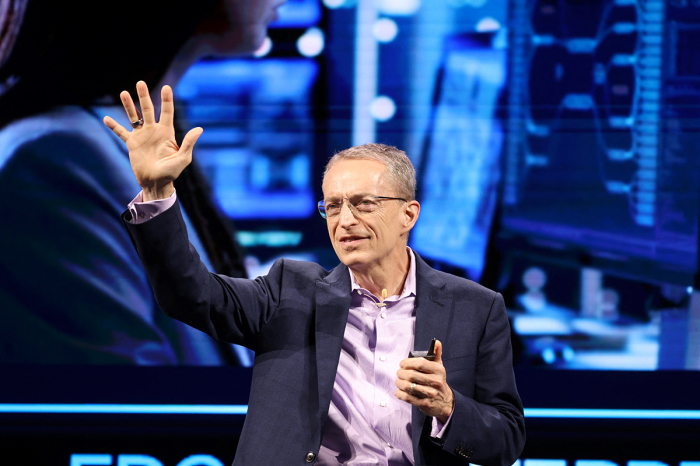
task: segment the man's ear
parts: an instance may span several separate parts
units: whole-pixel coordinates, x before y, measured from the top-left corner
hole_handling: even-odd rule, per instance
[[[415,200],[407,201],[407,204],[404,209],[404,226],[407,232],[411,230],[415,224],[419,216],[420,210],[420,204]]]

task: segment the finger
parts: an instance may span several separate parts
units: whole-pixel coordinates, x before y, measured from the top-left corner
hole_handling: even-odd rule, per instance
[[[419,406],[424,403],[421,398],[415,397],[402,390],[398,389],[394,393],[395,397],[400,400],[415,406]]]
[[[404,401],[413,405],[418,405],[421,401],[423,399],[412,395],[407,392],[410,388],[406,390],[400,389],[395,390],[394,394],[397,399]]]
[[[406,385],[397,386],[398,390],[395,391],[395,396],[402,400],[415,405],[428,406],[436,401],[438,393],[437,391],[429,387],[423,386],[416,384],[411,391],[412,384],[404,384]]]
[[[164,85],[161,90],[161,112],[160,116],[159,123],[163,124],[168,127],[170,127],[173,125],[174,115],[174,108],[172,88],[168,85]]]
[[[409,395],[417,399],[423,398],[424,396],[422,392],[421,385],[414,382],[408,383],[410,382],[402,382],[403,387],[398,387]]]
[[[395,397],[400,400],[409,403],[413,404],[412,401],[414,401],[415,402],[413,398],[407,393],[400,389],[396,389],[394,393]]]
[[[413,382],[425,385],[430,385],[430,376],[426,374],[419,372],[411,370],[402,370],[397,371],[397,378],[404,381]]]
[[[441,365],[423,358],[408,358],[401,361],[400,367],[405,370],[412,370],[427,373],[436,373],[436,371],[440,371]]]
[[[425,393],[427,389],[439,391],[444,390],[446,383],[444,376],[440,375],[430,375],[418,373],[414,371],[408,374],[398,374],[399,376],[395,381],[395,385],[400,388],[406,384],[416,383],[416,385],[425,388],[421,391]]]
[[[181,152],[191,154],[195,144],[203,132],[203,130],[201,127],[197,127],[190,130],[185,136],[182,142],[181,148]]]
[[[183,140],[182,146],[175,157],[170,157],[164,160],[163,162],[170,167],[169,171],[174,174],[173,179],[177,178],[182,171],[192,162],[192,153],[194,145],[197,140],[204,130],[198,127],[189,131]]]
[[[104,124],[110,129],[119,137],[125,142],[130,138],[131,133],[118,123],[109,116],[105,116],[103,120]]]
[[[435,349],[435,357],[434,362],[442,365],[442,343],[438,340],[436,340],[435,346],[434,351]]]
[[[132,122],[136,121],[140,119],[139,113],[135,106],[130,94],[126,91],[122,91],[120,95],[121,100],[128,117],[129,121]]]
[[[413,382],[404,380],[396,379],[395,382],[396,387],[400,390],[406,393],[410,396],[417,398],[421,397],[420,396],[420,384]]]
[[[141,110],[145,124],[155,124],[155,117],[153,104],[150,97],[146,83],[143,81],[139,81],[136,86],[139,98]]]

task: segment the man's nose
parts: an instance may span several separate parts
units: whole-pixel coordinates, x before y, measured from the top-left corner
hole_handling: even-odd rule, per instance
[[[348,199],[342,199],[341,204],[339,216],[339,222],[341,226],[354,224],[357,220],[355,215],[354,210],[352,205]]]

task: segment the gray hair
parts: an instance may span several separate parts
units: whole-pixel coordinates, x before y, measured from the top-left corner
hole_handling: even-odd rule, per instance
[[[395,190],[394,196],[405,198],[407,201],[415,200],[416,182],[415,169],[409,158],[405,152],[395,147],[382,144],[372,143],[362,145],[349,148],[335,154],[328,162],[325,168],[323,176],[324,180],[331,167],[341,160],[373,160],[382,163],[386,168],[386,175],[390,184]]]

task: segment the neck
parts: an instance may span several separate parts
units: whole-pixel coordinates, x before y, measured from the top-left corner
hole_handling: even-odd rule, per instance
[[[382,264],[364,269],[355,267],[351,269],[353,275],[361,287],[367,290],[383,302],[382,290],[386,289],[386,297],[401,294],[410,268],[410,259],[408,251],[405,246]]]

